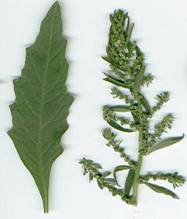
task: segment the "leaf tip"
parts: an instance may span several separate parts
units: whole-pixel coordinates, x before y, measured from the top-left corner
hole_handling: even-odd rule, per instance
[[[61,10],[59,1],[55,1],[51,7],[50,8],[48,12],[48,16],[50,14],[52,16],[54,15],[52,14],[57,14],[61,13]]]
[[[60,4],[59,1],[55,1],[52,6],[52,8],[60,8]]]

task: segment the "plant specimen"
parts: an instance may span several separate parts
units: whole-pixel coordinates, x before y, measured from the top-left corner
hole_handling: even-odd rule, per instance
[[[25,65],[22,71],[21,77],[14,80],[14,87],[16,98],[15,102],[10,107],[13,123],[13,127],[8,133],[13,141],[21,159],[32,175],[38,188],[43,201],[44,213],[48,212],[48,193],[51,168],[53,163],[63,151],[61,144],[61,138],[68,128],[68,125],[66,119],[69,112],[69,108],[73,101],[73,97],[67,93],[67,90],[65,85],[68,71],[68,65],[65,56],[67,40],[62,35],[62,23],[60,6],[58,2],[55,2],[42,22],[39,34],[34,44],[27,48]]]
[[[163,138],[163,134],[167,132],[172,126],[174,119],[173,114],[166,114],[154,127],[153,132],[150,128],[151,119],[162,107],[169,99],[169,93],[166,91],[162,92],[156,96],[156,102],[154,106],[150,105],[148,100],[142,90],[143,86],[149,86],[153,80],[153,76],[146,72],[146,67],[144,54],[138,46],[136,41],[132,40],[132,33],[134,24],[130,22],[129,15],[121,10],[116,10],[110,17],[111,26],[110,28],[108,45],[106,51],[108,55],[102,58],[110,64],[110,69],[106,74],[104,80],[114,85],[111,90],[112,97],[122,100],[122,105],[107,105],[103,107],[103,115],[104,119],[111,127],[103,129],[103,135],[107,142],[107,145],[117,152],[126,163],[115,167],[113,171],[103,171],[101,165],[89,159],[83,158],[80,162],[84,170],[84,174],[88,174],[90,181],[96,179],[98,185],[101,189],[106,188],[114,195],[120,196],[122,200],[131,205],[137,205],[139,184],[144,184],[157,193],[162,193],[177,199],[178,197],[174,192],[162,186],[150,182],[150,180],[164,180],[172,184],[174,188],[178,187],[183,185],[185,181],[184,177],[178,174],[178,172],[164,173],[163,172],[153,173],[149,172],[145,175],[140,175],[144,157],[157,150],[165,148],[182,140],[184,136]],[[126,151],[125,147],[121,145],[122,142],[117,135],[117,131],[125,134],[125,137],[128,133],[137,132],[139,137],[139,145],[137,155],[137,160],[132,159]],[[127,171],[127,175],[124,186],[120,185],[117,175],[119,171]]]

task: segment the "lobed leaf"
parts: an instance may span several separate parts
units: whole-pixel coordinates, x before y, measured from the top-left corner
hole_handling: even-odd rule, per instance
[[[61,144],[61,138],[68,128],[68,125],[66,119],[69,112],[69,108],[74,98],[68,94],[65,86],[68,70],[68,64],[66,60],[65,55],[67,41],[62,35],[62,23],[60,6],[58,2],[55,2],[42,22],[39,34],[34,44],[27,48],[25,65],[20,78],[14,80],[14,87],[16,98],[15,102],[10,107],[13,123],[13,127],[8,133],[13,141],[19,155],[24,164],[32,175],[38,188],[43,201],[44,212],[48,212],[48,199],[49,181],[52,164],[63,151]]]

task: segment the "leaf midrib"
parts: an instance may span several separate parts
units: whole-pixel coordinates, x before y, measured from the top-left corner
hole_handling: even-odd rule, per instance
[[[54,25],[54,17],[56,16],[53,16],[53,20],[51,22],[50,32],[49,41],[49,45],[47,57],[46,66],[44,73],[44,77],[42,89],[41,102],[40,112],[39,121],[39,127],[38,138],[37,153],[39,168],[42,176],[43,176],[44,170],[42,163],[43,162],[42,155],[41,151],[42,152],[41,148],[42,146],[41,142],[42,142],[41,136],[43,128],[42,129],[43,123],[43,115],[44,107],[46,96],[46,89],[47,77],[49,64],[51,48],[52,46],[53,33]],[[42,183],[43,184],[45,185],[45,180],[41,176]]]

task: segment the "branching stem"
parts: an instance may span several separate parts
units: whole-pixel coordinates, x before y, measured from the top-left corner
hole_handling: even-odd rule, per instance
[[[153,184],[150,180],[164,180],[173,185],[174,188],[184,185],[185,178],[177,172],[173,173],[164,173],[160,172],[141,175],[141,171],[143,163],[144,156],[148,155],[153,152],[177,143],[183,139],[184,135],[165,138],[161,136],[171,128],[175,117],[170,113],[165,115],[160,122],[155,125],[154,132],[151,132],[150,127],[152,117],[169,99],[169,94],[166,90],[157,95],[156,100],[156,104],[152,107],[146,96],[142,92],[143,86],[148,85],[152,82],[153,78],[151,74],[146,72],[145,56],[135,41],[131,39],[132,31],[134,26],[130,21],[129,15],[121,10],[117,10],[110,17],[111,25],[109,35],[109,40],[107,48],[107,55],[103,58],[110,64],[110,69],[105,75],[104,80],[114,85],[112,89],[112,96],[123,101],[122,105],[108,105],[103,107],[103,117],[110,127],[103,130],[103,135],[107,142],[107,146],[111,146],[114,151],[118,153],[125,163],[116,166],[112,172],[108,171],[103,172],[102,167],[93,161],[83,158],[80,163],[83,165],[84,173],[89,175],[89,180],[96,179],[98,184],[101,189],[106,188],[114,195],[120,196],[122,200],[128,204],[136,206],[138,202],[139,184],[143,184],[155,192],[167,195],[175,199],[179,198],[174,192],[164,187],[157,184]],[[122,146],[123,140],[118,139],[117,131],[125,133],[125,141],[128,133],[137,132],[139,138],[137,156],[137,161],[132,159],[126,151],[126,142]],[[124,188],[118,181],[117,174],[122,171],[127,171]],[[129,115],[122,116],[122,113],[131,113],[131,117],[128,118]]]
[[[143,113],[140,98],[139,93],[136,93],[135,96],[135,100],[136,100],[138,104],[139,118],[139,130],[138,128],[139,136],[139,151],[137,165],[135,167],[135,173],[133,185],[133,193],[132,197],[134,205],[137,205],[138,190],[139,178],[142,165],[143,161],[143,156],[141,152],[141,150],[143,146],[143,123],[142,119]]]

